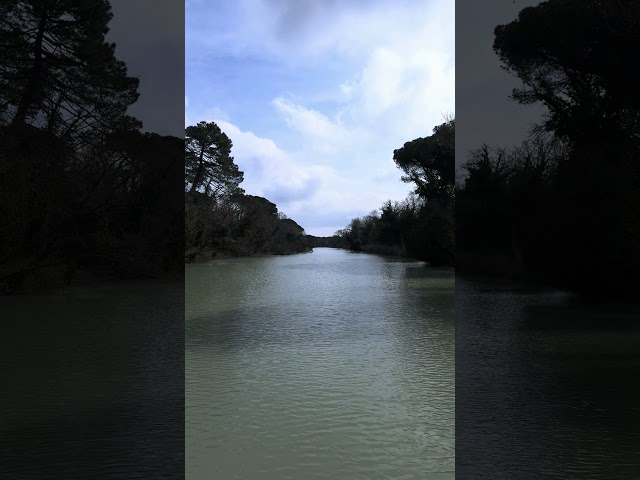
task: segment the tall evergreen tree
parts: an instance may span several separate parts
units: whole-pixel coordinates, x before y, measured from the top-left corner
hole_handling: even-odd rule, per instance
[[[200,190],[207,195],[216,198],[221,195],[226,194],[241,193],[239,185],[243,180],[243,174],[235,163],[231,153],[232,143],[225,133],[213,122],[208,123],[203,121],[194,126],[187,127],[186,131],[185,154],[186,167],[185,172],[186,187],[191,195]]]
[[[5,60],[0,67],[0,111],[3,123],[18,127],[29,124],[45,129],[59,137],[74,140],[86,138],[88,134],[105,133],[124,127],[139,127],[141,123],[126,115],[127,108],[138,99],[138,80],[128,76],[125,63],[114,58],[115,44],[106,42],[105,38],[112,15],[108,0],[4,0],[1,7],[2,19],[0,23],[0,56]]]

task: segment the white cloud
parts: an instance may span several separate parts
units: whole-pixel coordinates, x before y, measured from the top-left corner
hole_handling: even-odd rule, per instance
[[[332,156],[344,154],[351,147],[364,144],[369,138],[368,132],[361,128],[356,127],[350,128],[344,125],[339,111],[334,119],[329,118],[320,112],[285,99],[280,97],[273,99],[273,105],[283,118],[287,126],[301,134],[301,137],[315,152]]]
[[[264,196],[277,203],[281,210],[294,211],[298,212],[308,204],[326,199],[325,192],[329,192],[334,188],[347,185],[347,180],[342,178],[332,167],[300,161],[294,155],[279,148],[273,140],[260,137],[252,132],[242,130],[234,124],[221,120],[215,120],[221,129],[231,138],[233,143],[232,154],[240,167],[245,173],[245,180],[241,186],[250,194]]]
[[[207,52],[214,51],[248,66],[259,57],[260,72],[272,73],[277,68],[278,79],[303,77],[303,81],[290,83],[295,87],[272,88],[280,83],[269,83],[270,98],[251,103],[240,97],[228,111],[233,111],[234,122],[220,110],[228,99],[199,96],[208,110],[196,118],[215,120],[234,142],[233,154],[245,175],[243,187],[250,194],[266,196],[314,235],[344,227],[351,217],[365,215],[388,199],[401,200],[413,187],[400,181],[401,171],[396,168],[392,159],[394,149],[415,138],[429,135],[434,126],[444,121],[443,115],[455,111],[454,2],[447,0],[238,0],[224,4],[224,24],[234,26],[215,33],[206,27],[218,10],[210,9],[212,17],[190,17],[202,27],[191,31],[187,24],[188,48],[199,68],[207,62]],[[243,113],[239,106],[241,100],[250,109]],[[239,95],[251,95],[244,84]],[[268,85],[256,84],[257,92]]]
[[[276,29],[269,37],[285,52],[295,51],[304,58],[314,59],[326,55],[343,56],[351,75],[335,86],[335,109],[330,115],[313,111],[300,100],[294,105],[278,97],[274,103],[289,125],[307,136],[321,136],[337,138],[357,132],[363,142],[372,137],[402,137],[406,140],[430,134],[432,128],[443,121],[443,115],[453,112],[455,107],[454,2],[400,2],[392,10],[389,3],[375,2],[370,10],[358,11],[351,8],[337,8],[337,2],[324,2],[324,8],[299,13],[290,2],[277,1],[288,6],[307,27],[304,32],[293,29],[289,35],[298,35],[292,46],[276,43],[287,36]],[[352,0],[348,5],[353,6],[359,3]]]
[[[215,121],[222,130],[231,138],[233,143],[232,154],[240,169],[245,172],[245,178],[241,186],[248,194],[262,196],[276,203],[279,209],[293,218],[312,234],[318,234],[329,228],[331,233],[344,226],[351,218],[368,212],[390,198],[403,198],[407,192],[407,186],[398,182],[393,182],[397,188],[392,190],[378,188],[381,179],[379,173],[374,171],[356,178],[346,178],[330,166],[308,162],[280,148],[273,140],[261,137],[250,131],[244,131],[232,123],[216,118],[208,118],[207,121]],[[320,225],[316,228],[309,221],[324,223],[334,221],[339,227]]]
[[[304,136],[308,138],[315,138],[319,140],[326,141],[336,138],[343,137],[346,133],[344,129],[339,123],[335,123],[330,120],[323,114],[312,109],[309,109],[280,97],[273,99],[273,105],[283,116],[287,125],[301,133]]]

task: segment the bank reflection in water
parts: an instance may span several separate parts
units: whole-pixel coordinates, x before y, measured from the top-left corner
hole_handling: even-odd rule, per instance
[[[640,427],[639,387],[636,379],[640,377],[640,312],[637,307],[601,306],[577,303],[566,293],[514,285],[484,278],[457,277],[456,288],[456,478],[529,479],[640,479],[640,454],[637,437]]]
[[[136,478],[173,479],[184,473],[184,322],[183,282],[150,280],[100,284],[84,287],[71,287],[55,292],[0,297],[0,317],[4,322],[3,334],[0,338],[0,364],[4,366],[0,407],[0,479],[32,478]]]

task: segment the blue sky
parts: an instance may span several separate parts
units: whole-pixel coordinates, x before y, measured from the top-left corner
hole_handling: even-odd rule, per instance
[[[443,115],[455,112],[454,1],[448,0],[383,1],[374,0],[186,0],[186,124],[214,120],[232,140],[234,160],[246,174],[242,186],[248,194],[265,196],[312,235],[331,235],[351,220],[380,207],[385,200],[402,200],[412,188],[400,181],[401,171],[392,163],[393,150],[414,138],[429,135],[433,126],[443,122]]]

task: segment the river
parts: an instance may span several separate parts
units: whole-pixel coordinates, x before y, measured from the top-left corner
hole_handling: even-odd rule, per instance
[[[452,270],[432,269],[419,262],[319,247],[310,254],[229,259],[186,267],[186,420],[186,472],[189,479],[367,479],[454,479],[454,274]]]
[[[598,304],[595,298],[578,302],[566,293],[491,279],[458,275],[456,283],[456,477],[463,480],[474,479],[509,480],[568,479],[591,480],[599,479],[635,480],[640,478],[640,449],[637,442],[640,429],[640,323],[640,308],[636,306]]]
[[[0,479],[7,479],[98,479],[146,478],[161,479],[178,479],[184,472],[184,292],[183,281],[143,280],[70,287],[44,293],[0,297],[0,317],[3,323],[3,333],[0,337],[0,358],[2,386],[0,397]]]

